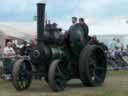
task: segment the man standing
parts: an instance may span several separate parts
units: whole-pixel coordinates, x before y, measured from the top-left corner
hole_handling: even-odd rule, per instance
[[[85,22],[83,18],[80,18],[79,21],[79,23],[82,28],[84,32],[85,37],[89,36],[88,35],[89,30],[88,26]]]
[[[13,64],[14,63],[12,59],[15,55],[15,52],[12,46],[12,42],[10,40],[9,42],[8,40],[7,45],[4,49],[4,56],[5,56],[4,60],[3,64],[4,62],[4,71],[5,75],[4,75],[6,80],[10,80],[11,78],[11,76]]]
[[[72,24],[69,29],[70,31],[74,25],[77,24],[77,17],[72,17]]]
[[[72,17],[72,23],[74,26],[77,22],[77,17]]]
[[[73,29],[74,29],[74,25],[78,24],[77,23],[77,17],[72,17],[72,24],[69,29],[69,31]]]

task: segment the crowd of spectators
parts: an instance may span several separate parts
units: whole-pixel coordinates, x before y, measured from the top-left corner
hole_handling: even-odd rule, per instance
[[[108,47],[107,57],[108,61],[107,59],[109,65],[111,65],[113,69],[118,69],[127,68],[128,66],[128,62],[125,60],[124,59],[125,55],[127,58],[125,59],[128,59],[128,45],[125,49],[123,43],[119,40],[121,39],[115,38],[113,38],[113,40],[109,42]]]
[[[22,56],[26,56],[24,55],[28,56],[30,53],[32,49],[36,44],[34,40],[33,42],[32,40],[29,42],[24,41],[19,45],[14,43],[10,40],[9,42],[8,40],[4,49],[3,65],[3,73],[1,77],[5,80],[10,80],[11,79],[11,75],[13,67],[14,62],[16,61],[17,57],[20,58]]]

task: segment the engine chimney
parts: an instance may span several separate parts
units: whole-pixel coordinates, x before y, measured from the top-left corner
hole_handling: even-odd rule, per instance
[[[45,15],[45,10],[46,4],[45,0],[41,0],[38,4],[37,2],[37,42],[38,44],[43,43],[43,39],[44,29]]]

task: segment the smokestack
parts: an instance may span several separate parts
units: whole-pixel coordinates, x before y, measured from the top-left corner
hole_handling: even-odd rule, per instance
[[[38,2],[37,5],[37,40],[38,44],[42,43],[43,41],[44,28],[45,18],[45,10],[46,4],[45,0],[40,0],[39,4]]]

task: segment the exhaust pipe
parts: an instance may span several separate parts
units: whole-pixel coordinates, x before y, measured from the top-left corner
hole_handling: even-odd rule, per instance
[[[37,42],[38,44],[43,43],[44,33],[44,29],[45,15],[45,10],[46,4],[45,0],[41,0],[38,4],[37,2]]]

